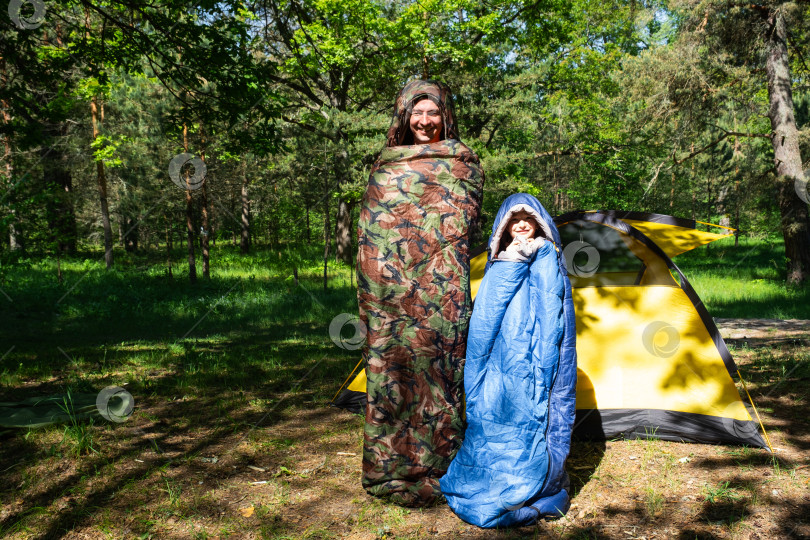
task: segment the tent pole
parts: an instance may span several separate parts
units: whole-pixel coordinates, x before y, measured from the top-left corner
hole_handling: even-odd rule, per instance
[[[766,442],[772,454],[775,453],[761,419],[753,400],[750,395],[748,391],[747,386],[738,369],[737,374],[739,378],[743,385],[743,387],[755,413],[758,421],[763,433]]]
[[[344,388],[356,372],[360,366],[363,361],[362,356],[360,360],[347,378],[330,401],[330,403],[333,403],[340,393]]]

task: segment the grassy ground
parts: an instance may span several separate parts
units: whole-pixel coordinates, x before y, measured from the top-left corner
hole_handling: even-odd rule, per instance
[[[786,289],[784,285],[786,266],[782,241],[756,240],[742,237],[736,247],[733,238],[724,239],[676,257],[674,261],[681,269],[707,306],[713,317],[794,319],[810,319],[810,287]]]
[[[810,537],[808,404],[810,331],[783,335],[778,331],[728,340],[778,449],[776,455],[744,448],[645,441],[575,443],[567,468],[574,482],[574,505],[567,518],[513,531],[481,531],[458,520],[446,506],[410,511],[367,497],[359,484],[362,418],[324,406],[357,362],[357,352],[336,346],[329,335],[329,323],[339,314],[357,312],[349,268],[330,269],[330,289],[323,291],[317,248],[308,250],[266,251],[244,258],[222,248],[213,254],[212,279],[190,287],[181,267],[168,279],[159,256],[118,254],[115,271],[104,271],[100,255],[61,262],[64,283],[57,283],[56,261],[31,259],[0,266],[0,380],[3,402],[66,391],[92,392],[109,385],[124,386],[135,397],[135,413],[124,423],[81,423],[0,434],[0,537],[19,538],[541,538],[627,538],[631,537],[732,538]],[[771,271],[772,246],[752,244],[690,254],[677,260],[716,317],[810,318],[807,291],[781,291],[778,265]],[[300,267],[298,284],[292,276],[292,266]]]

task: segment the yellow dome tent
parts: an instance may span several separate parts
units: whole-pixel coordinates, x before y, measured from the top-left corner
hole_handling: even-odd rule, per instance
[[[734,229],[706,224],[718,232],[697,230],[697,222],[662,215],[631,212],[578,211],[554,218],[561,235],[576,313],[578,368],[576,437],[585,438],[648,438],[694,442],[738,444],[768,448],[732,379],[740,374],[710,315],[671,257],[733,234]],[[359,413],[365,406],[365,370],[360,371],[332,403]],[[487,254],[483,252],[471,260],[472,291],[473,299],[481,281]]]

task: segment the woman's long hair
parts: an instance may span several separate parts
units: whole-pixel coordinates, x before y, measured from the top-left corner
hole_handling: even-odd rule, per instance
[[[459,140],[455,119],[452,94],[448,86],[443,83],[432,80],[415,80],[405,85],[396,99],[392,124],[388,131],[386,146],[414,145],[414,141],[410,126],[411,112],[415,103],[426,98],[434,102],[437,106],[441,114],[443,125],[440,140],[449,139]]]

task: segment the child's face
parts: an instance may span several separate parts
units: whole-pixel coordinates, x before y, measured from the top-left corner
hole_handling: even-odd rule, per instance
[[[507,226],[507,230],[511,235],[513,239],[522,238],[529,239],[533,239],[536,231],[536,223],[529,213],[524,211],[518,211],[511,216]]]

